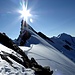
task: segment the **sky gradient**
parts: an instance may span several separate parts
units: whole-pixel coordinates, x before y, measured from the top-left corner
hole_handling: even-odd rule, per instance
[[[31,23],[28,19],[28,24],[30,24],[30,26],[34,28],[36,31],[40,31],[44,33],[45,34],[50,37],[55,36],[56,36],[62,33],[66,33],[74,36],[75,38],[75,0],[27,0],[28,2],[28,9],[32,10],[31,11],[30,13],[34,16],[32,17],[33,23]],[[5,32],[9,37],[13,39],[17,38],[20,32],[20,27],[22,26],[20,26],[22,18],[20,18],[20,14],[16,11],[19,10],[21,10],[22,6],[21,8],[21,4],[22,0],[0,0],[0,32]]]

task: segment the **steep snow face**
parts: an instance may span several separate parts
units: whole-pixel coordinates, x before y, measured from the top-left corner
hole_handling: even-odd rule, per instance
[[[57,38],[58,38],[65,41],[66,40],[73,45],[74,43],[75,45],[75,37],[72,37],[72,36],[65,33],[63,33],[57,36]]]
[[[73,61],[75,62],[75,37],[73,37],[67,34],[63,33],[63,34],[58,35],[58,37],[52,37],[51,40],[55,43],[48,42],[52,45],[65,55]]]
[[[17,42],[19,46],[20,44],[20,42],[23,41],[25,42],[24,45],[21,46],[28,46],[28,47],[32,44],[42,44],[52,47],[54,46],[51,46],[48,42],[41,38],[33,28],[28,25],[28,26],[24,28],[24,29],[18,38],[15,42],[16,44]],[[29,38],[25,40],[21,39],[24,37],[23,36],[25,36],[24,39],[28,37]]]

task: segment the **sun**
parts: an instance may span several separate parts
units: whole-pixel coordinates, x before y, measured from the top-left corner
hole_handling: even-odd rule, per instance
[[[27,9],[27,3],[26,6],[24,2],[20,5],[22,6],[22,10],[19,10],[20,15],[21,13],[21,19],[22,17],[24,21],[27,21],[29,17],[33,16],[30,14],[30,10]]]

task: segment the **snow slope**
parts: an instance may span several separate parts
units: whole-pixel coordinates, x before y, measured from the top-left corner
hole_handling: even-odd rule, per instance
[[[75,37],[73,37],[67,34],[63,33],[61,34],[56,37],[49,38],[55,43],[48,42],[52,45],[65,55],[69,58],[74,62],[75,62]]]
[[[75,63],[73,62],[58,50],[51,45],[46,41],[43,39],[31,29],[29,28],[25,28],[24,30],[29,32],[31,35],[31,37],[27,40],[26,41],[24,45],[25,46],[19,46],[27,55],[29,58],[34,57],[35,59],[40,65],[45,66],[50,66],[50,69],[53,70],[53,75],[74,75],[75,73]],[[13,66],[15,66],[15,69],[12,67],[5,61],[0,58],[0,75],[35,75],[33,70],[29,69],[26,69],[21,65],[17,63],[11,59],[9,60],[12,60],[14,62]],[[9,53],[10,53],[14,52],[10,49],[6,47],[1,44],[0,45],[0,51],[5,51]],[[21,39],[23,35],[27,34],[25,33],[24,32],[22,36],[19,36],[18,40],[16,41],[17,43],[18,45],[22,39]],[[16,54],[15,52],[14,54]]]
[[[21,65],[16,62],[10,58],[9,59],[13,62],[13,66],[14,67],[10,66],[10,64],[9,64],[4,60],[1,59],[1,56],[0,59],[0,75],[34,75],[34,71],[30,69],[26,69]],[[8,48],[1,44],[0,45],[0,52],[3,51],[7,52],[11,54],[15,54],[19,57],[21,57],[15,53],[13,50]],[[27,49],[26,47],[25,49]]]
[[[51,47],[44,44],[40,44],[42,43],[35,45],[36,44],[31,44],[31,47],[23,47],[25,46],[21,47],[23,46],[19,47],[24,50],[22,51],[26,51],[25,52],[28,56],[29,58],[34,57],[39,64],[43,66],[50,66],[51,70],[55,71],[54,72],[53,75],[74,75],[75,73],[75,63],[74,63],[65,56],[62,54],[57,50],[51,46]],[[25,74],[30,75],[34,75],[34,71],[30,70],[31,69],[28,70],[23,68],[23,66],[22,66],[14,61],[13,61],[15,66],[17,69],[12,68],[6,61],[2,60],[1,59],[0,57],[0,74],[5,75],[18,75],[16,74],[20,75],[24,75]],[[8,51],[10,53],[13,51],[8,48],[0,44],[0,50],[3,51],[1,50]]]
[[[72,37],[71,35],[64,33],[61,34],[56,37],[57,36],[54,36],[50,38],[43,34],[44,33],[38,32],[38,35],[41,37],[51,45],[57,49],[62,53],[72,60],[74,63],[75,61],[75,37]]]
[[[50,69],[54,71],[53,75],[74,75],[75,71],[74,69],[75,67],[75,63],[74,63],[60,52],[60,51],[55,48],[46,41],[43,39],[37,34],[32,30],[28,28],[25,28],[25,31],[26,29],[29,33],[30,31],[31,36],[27,41],[25,45],[26,46],[28,46],[29,49],[25,50],[27,49],[23,49],[25,48],[27,48],[23,46],[23,47],[21,45],[21,47],[26,53],[29,57],[29,58],[34,57],[37,61],[38,63],[44,66],[49,66],[52,68]]]

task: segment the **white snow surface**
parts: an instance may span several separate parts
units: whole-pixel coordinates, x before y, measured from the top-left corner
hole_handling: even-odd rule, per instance
[[[30,50],[26,51],[27,55],[31,58],[32,57],[34,57],[39,64],[43,66],[50,66],[51,70],[55,71],[54,72],[53,75],[74,75],[75,71],[74,67],[75,69],[75,63],[74,63],[65,56],[58,51],[54,49],[47,46],[45,46],[41,44],[38,45],[33,45],[33,48]]]
[[[52,37],[51,40],[55,43],[49,42],[49,39],[48,41],[50,44],[56,48],[65,55],[69,58],[74,62],[75,62],[75,37],[72,37],[72,36],[65,33],[61,33],[63,34],[58,35],[58,37]],[[68,49],[64,47],[66,45],[70,48],[72,49],[69,49]]]
[[[28,30],[31,34],[31,36],[29,40],[27,41],[27,45],[31,46],[30,47],[24,46],[19,46],[27,55],[31,60],[31,57],[34,57],[35,59],[39,64],[39,65],[46,66],[50,66],[50,69],[53,70],[53,75],[75,75],[75,63],[73,62],[59,51],[43,39],[35,33],[33,31],[29,30]],[[12,67],[5,61],[0,58],[0,75],[35,75],[33,70],[29,69],[25,69],[24,67],[13,60],[11,59],[9,60],[12,60],[14,64],[12,65],[17,68],[15,69]],[[6,47],[1,44],[0,45],[0,51],[5,51],[9,53],[11,53],[14,51]],[[15,51],[14,54],[16,54]]]
[[[29,58],[34,57],[39,64],[43,66],[50,66],[51,70],[55,71],[54,72],[53,75],[74,75],[75,73],[75,63],[74,63],[65,56],[59,52],[59,51],[54,48],[51,47],[53,46],[50,47],[46,45],[42,44],[36,44],[38,45],[32,44],[31,47],[26,47],[24,46],[19,48],[23,49],[23,51],[27,54]],[[13,66],[14,64],[17,69],[15,69],[9,65],[6,61],[2,60],[1,59],[0,57],[0,75],[26,75],[24,74],[30,75],[34,75],[34,71],[29,69],[24,69],[24,67],[12,60],[14,62]],[[12,50],[0,44],[0,49],[1,51],[5,51],[9,53],[13,52],[12,51]]]
[[[39,64],[43,66],[50,66],[51,70],[55,71],[53,73],[53,75],[74,75],[75,73],[75,63],[74,63],[65,56],[58,51],[48,46],[44,46],[43,44],[34,45],[33,43],[32,48],[28,47],[24,47],[24,46],[19,48],[23,49],[24,52],[25,50],[25,52],[28,56],[29,58],[34,57]],[[15,69],[12,67],[5,61],[0,58],[0,75],[26,75],[24,74],[30,75],[34,75],[34,71],[30,69],[25,69],[24,67],[12,60],[14,62],[13,66],[14,64],[17,69]],[[8,51],[10,54],[10,50],[11,50],[12,53],[12,50],[6,47],[0,44],[0,50],[3,51],[1,50]]]

